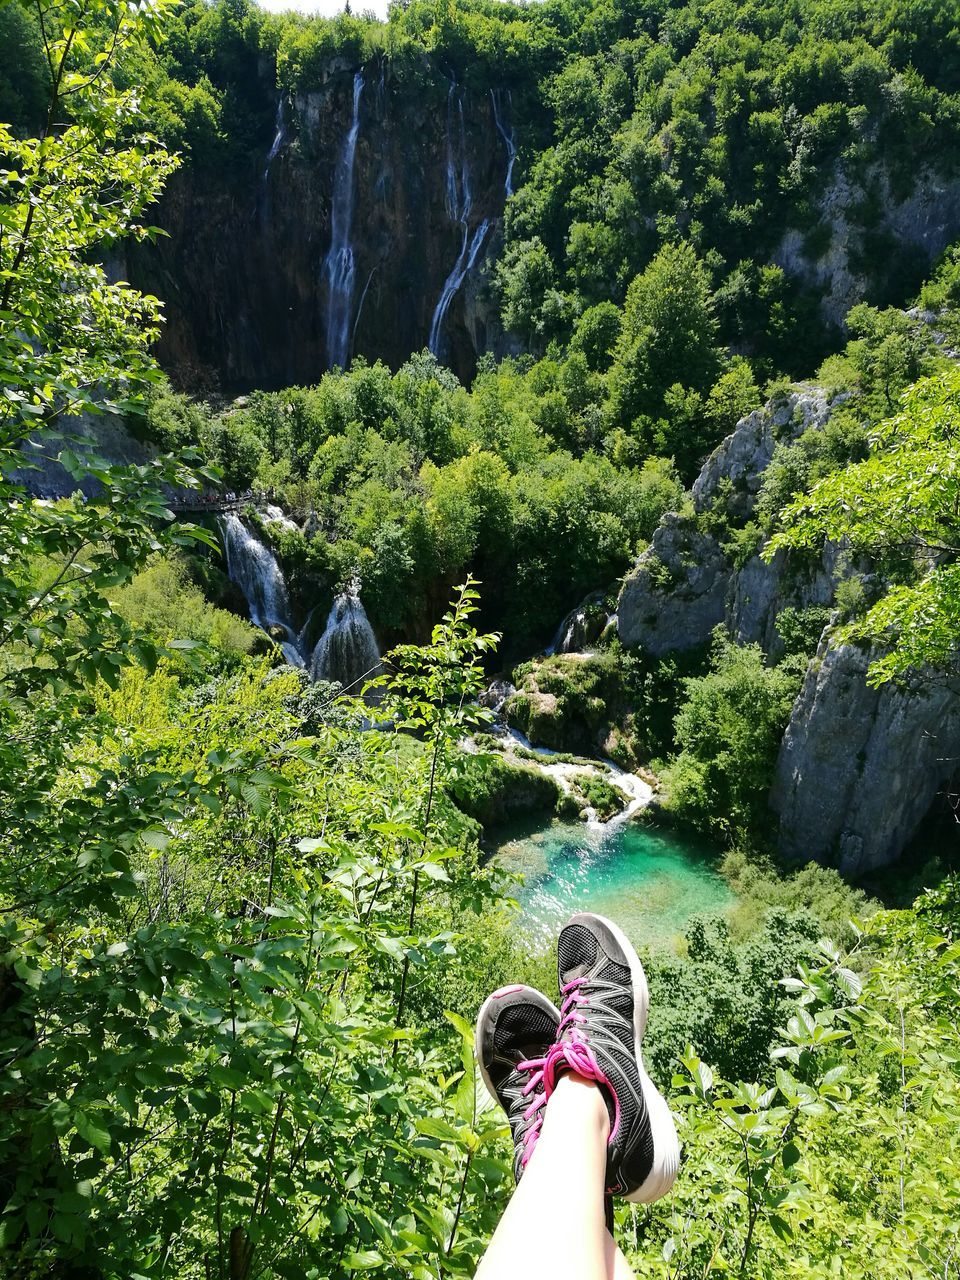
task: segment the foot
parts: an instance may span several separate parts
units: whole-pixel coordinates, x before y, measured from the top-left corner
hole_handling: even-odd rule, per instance
[[[679,1146],[675,1126],[667,1104],[646,1073],[641,1053],[649,1000],[644,970],[634,949],[620,929],[609,920],[591,913],[574,914],[561,931],[558,944],[558,974],[563,1001],[556,1043],[549,1055],[543,1079],[549,1096],[560,1073],[571,1070],[598,1083],[610,1112],[606,1187],[608,1194],[624,1196],[630,1201],[649,1203],[665,1195],[673,1185],[679,1164]]]
[[[546,1099],[543,1076],[547,1053],[554,1041],[560,1019],[559,1011],[546,997],[530,987],[518,985],[502,988],[487,998],[478,1015],[475,1038],[475,1050],[482,1078],[489,1093],[497,1099],[507,1116],[514,1144],[514,1173],[518,1182],[539,1139]]]

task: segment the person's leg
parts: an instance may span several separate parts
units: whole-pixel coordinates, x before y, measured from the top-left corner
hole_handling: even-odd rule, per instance
[[[551,1280],[628,1280],[633,1274],[605,1227],[603,1194],[609,1129],[608,1107],[596,1085],[573,1073],[562,1076],[550,1098],[537,1144],[477,1271],[475,1280],[517,1280],[524,1277],[550,1276]]]

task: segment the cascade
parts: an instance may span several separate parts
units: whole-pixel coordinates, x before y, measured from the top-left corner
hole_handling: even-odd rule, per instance
[[[324,261],[323,274],[327,292],[326,311],[326,358],[328,369],[336,366],[345,367],[349,356],[351,309],[354,289],[356,264],[351,239],[354,199],[354,171],[359,125],[359,107],[364,84],[362,70],[354,74],[352,119],[334,177],[331,208],[331,244]]]
[[[253,623],[279,642],[287,662],[301,668],[305,665],[296,643],[296,637],[290,622],[290,608],[284,578],[278,562],[268,547],[262,543],[237,515],[228,512],[222,519],[222,530],[228,576],[243,591]]]
[[[516,147],[513,135],[512,124],[508,130],[503,121],[502,98],[505,91],[508,104],[512,103],[511,95],[509,90],[491,89],[491,100],[494,119],[496,127],[504,143],[507,153],[507,166],[504,185],[505,194],[508,199],[514,192],[512,175],[516,158]]]
[[[472,196],[466,144],[462,90],[457,95],[457,146],[454,145],[453,102],[456,85],[452,81],[448,95],[446,140],[446,203],[448,214],[461,227],[461,247],[455,263],[445,282],[431,321],[428,346],[432,354],[439,358],[442,327],[452,301],[469,272],[473,269],[489,229],[489,219],[483,219],[471,234],[469,225],[472,208]]]
[[[610,620],[603,602],[603,593],[595,592],[588,596],[562,619],[549,646],[545,651],[547,656],[582,651],[599,639]]]
[[[278,97],[275,121],[275,135],[270,149],[267,156],[261,183],[266,184],[272,164],[285,142],[287,138],[283,94]]]
[[[376,638],[359,597],[360,584],[355,579],[334,601],[323,633],[317,643],[311,659],[311,678],[339,682],[346,691],[357,694],[364,680],[378,674],[381,658]]]

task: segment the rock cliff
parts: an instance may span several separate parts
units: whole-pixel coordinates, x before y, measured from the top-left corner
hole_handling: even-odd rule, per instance
[[[936,257],[960,235],[960,178],[924,168],[917,171],[907,192],[883,166],[876,164],[855,179],[840,167],[823,181],[813,202],[825,238],[816,252],[810,247],[819,238],[795,229],[789,229],[774,252],[773,261],[820,292],[823,317],[839,326],[852,306],[865,299],[881,303],[895,301],[920,280]],[[871,280],[866,279],[865,265],[869,260]]]
[[[896,860],[940,791],[956,771],[960,752],[960,699],[954,686],[932,679],[919,688],[907,690],[888,685],[878,690],[868,687],[865,673],[875,654],[848,645],[836,646],[825,633],[817,655],[811,663],[782,742],[770,801],[780,817],[780,849],[790,860],[817,860],[854,878]]]
[[[835,642],[828,623],[791,714],[778,757],[770,801],[780,820],[780,851],[790,860],[816,860],[856,877],[897,860],[940,791],[957,770],[960,753],[960,697],[954,685],[932,678],[913,688],[869,688],[865,675],[874,654]],[[779,553],[769,564],[756,555],[737,563],[704,524],[714,502],[721,499],[729,519],[742,524],[753,514],[763,475],[778,440],[792,440],[808,428],[821,428],[829,418],[832,403],[821,390],[805,387],[746,417],[703,465],[684,515],[667,514],[621,591],[618,616],[619,638],[656,656],[703,645],[721,622],[742,642],[758,642],[769,655],[778,649],[777,619],[785,607],[831,606],[837,577],[839,549],[828,544],[818,563],[796,562]]]
[[[430,341],[440,358],[464,378],[472,375],[479,352],[507,350],[487,282],[487,263],[497,255],[507,188],[514,180],[507,143],[513,144],[513,103],[508,94],[470,90],[449,82],[426,60],[419,80],[395,80],[386,61],[358,67],[334,63],[321,89],[279,101],[273,126],[251,153],[225,171],[210,173],[191,163],[173,177],[155,219],[168,233],[154,244],[129,248],[127,267],[132,282],[165,298],[167,322],[157,355],[176,383],[191,389],[238,390],[314,382],[331,363],[331,310],[344,330],[341,352],[385,360],[394,367]],[[439,324],[437,314],[446,290],[448,296]]]
[[[690,511],[665,516],[633,572],[625,579],[618,606],[618,634],[627,647],[639,646],[655,656],[705,645],[713,629],[723,621],[742,640],[774,643],[776,614],[787,605],[798,607],[829,602],[833,588],[828,564],[822,573],[789,575],[783,556],[769,566],[756,555],[738,570],[714,534],[701,528],[703,516],[721,496],[726,514],[734,522],[745,523],[753,513],[763,474],[779,441],[791,441],[811,427],[821,427],[830,416],[831,400],[820,388],[803,388],[781,397],[745,417],[706,461],[692,489]]]

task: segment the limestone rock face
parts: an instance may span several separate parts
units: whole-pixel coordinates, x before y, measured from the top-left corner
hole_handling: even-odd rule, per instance
[[[743,418],[706,461],[691,490],[695,508],[699,513],[710,506],[722,481],[727,480],[733,488],[726,509],[731,517],[745,519],[753,513],[763,474],[770,462],[777,442],[795,439],[810,427],[822,427],[829,417],[833,402],[822,388],[809,387],[778,397]]]
[[[780,848],[787,858],[799,861],[813,860],[836,867],[846,875],[857,876],[895,861],[929,808],[938,791],[956,771],[960,749],[960,698],[946,683],[926,682],[922,690],[903,690],[887,685],[875,690],[866,685],[865,672],[875,654],[848,645],[834,646],[826,636],[810,666],[781,745],[770,802],[780,817]]]
[[[782,642],[777,630],[777,618],[785,604],[800,610],[815,606],[828,607],[833,599],[838,566],[839,548],[828,542],[816,567],[789,565],[787,555],[778,551],[769,563],[757,555],[752,557],[732,576],[725,617],[730,631],[742,644],[759,643],[765,652],[775,657],[781,649]]]
[[[950,686],[932,679],[921,689],[869,688],[865,675],[874,655],[852,646],[835,644],[830,624],[824,630],[816,657],[810,664],[781,745],[770,800],[780,820],[780,849],[791,861],[816,860],[855,877],[897,860],[960,759],[960,695]],[[714,499],[721,496],[727,513],[743,523],[753,515],[763,475],[777,443],[826,424],[832,405],[824,391],[807,387],[746,417],[708,459],[692,489],[693,516],[666,515],[622,589],[617,620],[621,641],[657,656],[702,645],[720,622],[742,643],[757,643],[774,658],[782,644],[776,624],[784,608],[830,607],[833,602],[841,549],[829,543],[814,563],[779,553],[768,563],[755,554],[739,567],[728,560],[716,538],[698,528],[697,516],[710,511]]]
[[[639,646],[655,656],[698,647],[707,641],[712,630],[725,620],[744,641],[758,640],[767,635],[775,638],[775,614],[784,603],[820,603],[832,596],[832,586],[827,579],[808,589],[797,602],[783,587],[783,557],[769,567],[756,556],[737,573],[714,536],[697,529],[696,520],[669,513],[662,521],[632,574],[625,579],[618,606],[618,632],[623,645]],[[763,475],[778,442],[792,440],[811,427],[822,427],[829,418],[832,402],[824,390],[813,387],[796,390],[747,415],[708,458],[691,490],[695,514],[707,512],[723,486],[725,509],[733,519],[745,521],[753,514]]]
[[[618,632],[623,645],[640,647],[655,656],[698,647],[724,619],[726,599],[731,579],[731,568],[715,538],[698,531],[692,521],[672,513],[665,516],[634,571],[625,581],[618,604]]]
[[[338,167],[352,123],[356,74],[363,75],[358,105],[348,240],[353,255],[348,352],[397,366],[427,344],[436,305],[464,250],[462,212],[475,258],[453,298],[440,333],[439,357],[464,379],[473,374],[479,352],[506,353],[506,342],[490,292],[488,266],[500,245],[508,156],[489,94],[452,85],[425,59],[422,79],[398,81],[379,60],[359,67],[333,58],[320,88],[284,101],[275,122],[265,123],[259,147],[221,173],[188,164],[171,179],[155,218],[168,234],[154,244],[128,246],[125,277],[164,298],[167,319],[157,354],[176,384],[196,391],[265,389],[316,382],[327,366],[328,255]],[[502,102],[500,122],[513,131],[512,103]]]
[[[855,180],[840,167],[823,181],[814,203],[830,235],[825,248],[815,257],[808,252],[804,231],[788,229],[773,255],[774,261],[804,282],[823,291],[821,309],[826,319],[840,326],[850,308],[861,300],[873,301],[897,292],[897,274],[907,257],[914,259],[917,285],[936,257],[960,235],[960,179],[925,168],[917,173],[908,192],[899,190],[884,167],[876,164],[866,176]],[[868,229],[872,238],[884,233],[899,246],[898,252],[889,254],[887,262],[877,261],[877,253],[870,254],[872,274],[882,278],[885,267],[888,281],[875,278],[873,292],[857,269],[857,260],[864,260],[868,231],[859,220],[867,191],[873,198],[869,207],[879,209],[879,224]]]

